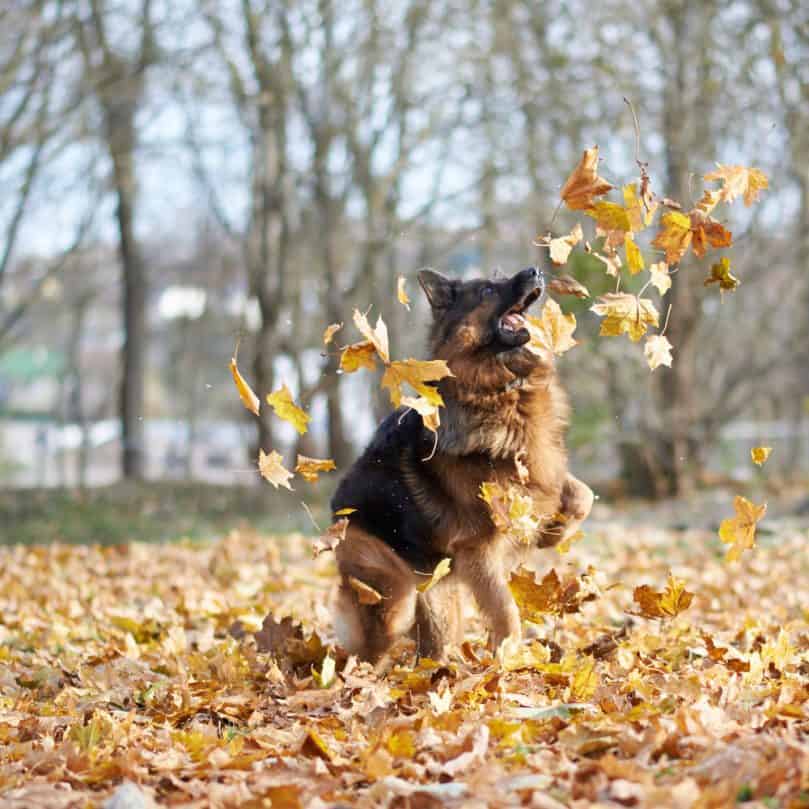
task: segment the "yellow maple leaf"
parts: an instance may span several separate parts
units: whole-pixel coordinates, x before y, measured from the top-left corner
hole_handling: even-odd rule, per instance
[[[723,543],[731,545],[726,555],[727,561],[734,561],[739,559],[744,549],[755,547],[755,533],[757,524],[765,515],[767,508],[767,503],[757,506],[742,496],[737,495],[734,499],[735,516],[722,521],[719,530],[719,537]]]
[[[284,383],[281,388],[271,393],[266,395],[266,401],[273,409],[276,415],[283,420],[291,424],[299,434],[304,434],[307,432],[310,416],[294,403],[291,392]]]
[[[646,332],[649,325],[658,326],[658,313],[650,300],[625,293],[607,293],[599,298],[591,310],[605,319],[601,322],[600,336],[617,336],[626,333],[633,342],[637,342]]]
[[[374,605],[382,602],[382,595],[372,587],[353,576],[349,576],[348,581],[349,585],[357,594],[359,603],[363,605]]]
[[[410,299],[405,290],[406,280],[405,276],[399,276],[397,280],[397,300],[410,311]]]
[[[381,316],[377,317],[376,326],[372,329],[367,319],[366,315],[355,309],[353,316],[354,324],[366,340],[372,344],[383,361],[387,364],[390,360],[389,351],[389,343],[387,327]]]
[[[686,253],[691,243],[693,236],[691,229],[691,221],[689,217],[679,211],[669,211],[661,216],[661,228],[652,242],[652,246],[665,251],[665,259],[668,264],[677,263]]]
[[[535,573],[521,566],[509,578],[509,588],[523,618],[536,623],[541,622],[546,614],[560,615],[578,612],[583,602],[592,600],[595,596],[582,590],[579,580],[571,575],[561,581],[555,569],[551,569],[540,582],[536,581]]]
[[[582,210],[592,207],[595,197],[601,196],[612,190],[613,186],[597,174],[598,162],[598,146],[585,150],[579,163],[564,184],[560,192],[560,196],[570,210]]]
[[[268,454],[260,449],[258,464],[259,470],[262,476],[276,488],[283,486],[291,491],[292,487],[288,482],[294,475],[283,466],[283,458],[277,451],[273,450]]]
[[[668,339],[662,335],[652,335],[647,338],[644,348],[644,353],[649,367],[653,371],[662,364],[671,368],[672,360],[672,346]]]
[[[636,275],[646,267],[642,253],[630,235],[626,235],[624,244],[628,268],[631,274]]]
[[[586,656],[584,660],[573,669],[569,687],[571,700],[577,702],[591,699],[599,685],[600,679],[595,667],[595,660],[590,656]]]
[[[665,618],[674,617],[689,607],[693,599],[694,594],[685,589],[685,581],[674,577],[669,571],[667,586],[662,592],[655,591],[647,585],[636,587],[633,592],[633,599],[639,606],[641,616],[648,618]]]
[[[564,265],[567,261],[574,246],[580,242],[583,238],[583,232],[580,224],[577,223],[575,227],[567,235],[555,238],[545,237],[539,240],[535,243],[548,245],[549,249],[549,255],[552,262],[558,266]]]
[[[330,459],[321,459],[313,458],[298,454],[296,463],[295,472],[300,474],[306,482],[317,482],[319,473],[324,472],[332,471],[336,469],[336,465],[334,461]]]
[[[324,345],[327,345],[331,343],[337,331],[341,329],[344,323],[333,323],[328,326],[324,331],[322,339]]]
[[[418,585],[416,589],[422,593],[426,593],[434,586],[451,572],[451,567],[452,559],[448,557],[439,561],[434,569],[430,578],[426,581]]]
[[[401,403],[403,394],[401,388],[404,383],[408,384],[420,395],[436,406],[443,406],[443,400],[437,388],[426,383],[437,381],[453,374],[444,360],[423,360],[407,359],[388,363],[381,381],[381,386],[389,390],[391,401],[394,407],[399,407]]]
[[[402,396],[400,400],[400,405],[404,407],[413,409],[421,415],[425,428],[435,433],[440,425],[440,416],[437,404],[424,396],[413,397],[409,396]]]
[[[340,361],[340,369],[346,373],[352,373],[364,367],[373,370],[376,366],[376,360],[377,352],[375,347],[372,342],[367,340],[347,346],[342,349]]]
[[[608,201],[598,201],[591,207],[584,212],[595,220],[598,228],[605,232],[619,231],[623,233],[630,232],[632,228],[629,216],[627,210],[619,204]]]
[[[624,185],[622,191],[624,199],[624,204],[630,224],[631,231],[636,233],[642,230],[650,224],[653,218],[658,205],[656,202],[650,200],[648,207],[638,195],[637,191],[637,187],[635,183]]]
[[[721,291],[734,291],[738,286],[740,282],[730,271],[731,263],[729,257],[723,256],[718,263],[714,263],[711,267],[711,274],[704,281],[704,286],[708,286],[715,283],[719,285]]]
[[[540,526],[540,520],[534,513],[534,506],[532,498],[514,486],[510,486],[504,489],[497,481],[484,481],[480,486],[479,497],[488,505],[492,520],[499,531],[508,535],[518,542],[524,544],[531,544],[535,539]]]
[[[657,289],[661,296],[666,294],[671,287],[672,281],[668,269],[667,262],[661,261],[652,264],[649,268],[651,284]]]
[[[751,449],[751,458],[754,463],[761,467],[767,460],[772,450],[772,447],[758,446]]]
[[[529,315],[524,316],[526,327],[530,336],[529,348],[547,351],[557,355],[561,355],[578,344],[572,335],[576,328],[576,319],[574,314],[564,314],[557,302],[552,299],[547,299],[539,318]]]
[[[768,188],[768,178],[763,172],[756,168],[752,168],[736,165],[724,165],[717,163],[717,169],[703,176],[706,181],[722,181],[722,186],[718,193],[723,201],[731,202],[739,196],[743,196],[745,205],[749,206],[756,202],[761,192]]]
[[[248,410],[256,415],[259,415],[260,409],[260,400],[240,373],[237,366],[237,359],[235,355],[231,359],[229,366],[240,397],[244,405]]]

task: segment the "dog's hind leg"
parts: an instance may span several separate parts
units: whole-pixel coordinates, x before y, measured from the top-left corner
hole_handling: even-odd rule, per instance
[[[569,473],[563,486],[557,516],[542,527],[537,539],[537,546],[542,548],[554,546],[576,533],[589,514],[594,500],[594,495],[591,489],[584,483]]]
[[[448,646],[459,645],[462,639],[461,603],[457,583],[451,576],[439,582],[426,592],[417,594],[416,621],[414,629],[419,655],[436,660],[445,659]]]
[[[349,528],[346,537],[335,550],[341,578],[336,604],[335,629],[341,644],[348,652],[373,662],[378,661],[398,638],[410,631],[415,621],[416,603],[415,576],[407,565],[392,549],[379,539],[358,529]],[[361,593],[362,585],[372,589]]]

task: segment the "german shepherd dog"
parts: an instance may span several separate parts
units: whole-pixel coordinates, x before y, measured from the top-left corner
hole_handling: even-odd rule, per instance
[[[537,268],[528,268],[505,280],[451,280],[433,271],[422,271],[418,278],[431,306],[433,320],[429,340],[432,358],[445,360],[454,375],[436,383],[444,401],[437,438],[424,428],[419,413],[401,408],[383,420],[367,448],[341,482],[331,502],[334,511],[353,507],[345,538],[335,550],[341,579],[337,598],[336,631],[346,651],[377,662],[403,634],[413,633],[420,655],[442,659],[448,646],[462,642],[459,586],[470,589],[490,630],[490,640],[496,651],[505,639],[518,640],[521,632],[520,615],[507,585],[510,572],[519,559],[519,547],[496,529],[487,504],[479,498],[481,483],[494,480],[505,487],[519,484],[533,499],[535,515],[545,515],[535,540],[538,547],[551,547],[576,531],[594,502],[591,490],[568,472],[564,440],[569,406],[554,369],[553,358],[530,349],[523,313],[531,305],[542,306],[547,292],[544,276]],[[451,557],[451,573],[423,594],[416,589],[444,557]],[[372,587],[382,598],[374,604],[362,603],[351,579]]]

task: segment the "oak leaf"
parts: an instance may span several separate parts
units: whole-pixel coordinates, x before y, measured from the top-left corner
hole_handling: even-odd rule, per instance
[[[749,206],[756,202],[761,192],[768,188],[768,178],[763,172],[756,168],[749,168],[737,165],[724,165],[717,163],[717,169],[705,175],[704,179],[708,181],[722,181],[722,186],[718,193],[723,201],[731,202],[739,196],[743,196],[745,205]]]
[[[727,561],[735,561],[741,557],[743,550],[755,547],[755,533],[757,524],[765,515],[767,508],[767,503],[758,506],[738,494],[734,499],[735,516],[722,521],[719,530],[719,537],[723,543],[731,545],[726,555]]]
[[[671,368],[672,360],[672,346],[668,339],[662,335],[652,335],[647,338],[644,348],[644,353],[649,367],[653,371],[662,364]]]
[[[294,403],[291,392],[284,383],[281,388],[271,393],[266,395],[266,401],[273,409],[276,415],[283,420],[291,424],[299,434],[304,434],[307,432],[310,416],[303,410]]]
[[[283,458],[275,449],[268,454],[261,449],[259,453],[258,467],[262,476],[276,488],[282,486],[292,491],[292,487],[288,482],[294,475],[283,466]]]
[[[598,146],[585,150],[579,163],[564,184],[560,192],[560,196],[570,210],[585,210],[593,205],[595,197],[608,193],[613,187],[609,182],[598,176]]]
[[[599,298],[591,310],[605,319],[601,322],[600,336],[617,336],[626,333],[633,342],[637,342],[646,332],[649,326],[658,326],[658,313],[650,300],[625,293],[607,293]]]
[[[335,462],[331,459],[318,459],[298,454],[296,463],[295,472],[300,474],[306,482],[317,482],[319,473],[324,472],[333,471],[337,468]]]

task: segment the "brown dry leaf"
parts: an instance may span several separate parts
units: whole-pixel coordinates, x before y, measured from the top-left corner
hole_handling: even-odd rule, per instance
[[[359,603],[363,605],[374,605],[382,602],[382,596],[377,590],[361,581],[355,577],[351,576],[348,579],[350,587],[357,593]]]
[[[649,268],[651,284],[657,289],[661,296],[665,295],[671,287],[672,281],[666,262],[661,261],[652,264]]]
[[[546,615],[551,614],[559,615],[579,612],[582,602],[594,599],[594,594],[582,591],[581,584],[577,578],[570,576],[561,581],[555,569],[551,569],[543,578],[541,582],[537,582],[533,571],[521,567],[510,576],[509,588],[524,620],[541,623]]]
[[[420,584],[416,588],[418,592],[425,593],[427,592],[451,572],[452,559],[448,557],[439,561],[428,580]]]
[[[320,472],[336,471],[336,463],[331,459],[321,459],[313,458],[298,454],[296,463],[295,472],[300,474],[306,482],[316,482]]]
[[[644,353],[649,367],[653,371],[662,364],[671,368],[672,360],[672,346],[668,339],[662,335],[652,335],[646,338],[644,349]]]
[[[772,447],[758,446],[751,449],[751,458],[754,463],[760,467],[767,461],[772,451]]]
[[[505,489],[498,483],[493,481],[484,481],[480,487],[479,497],[486,503],[489,508],[492,520],[499,531],[509,536],[519,544],[531,544],[535,539],[541,523],[540,519],[534,512],[534,504],[531,497],[515,486],[510,486]]]
[[[324,331],[322,341],[324,345],[329,345],[332,341],[336,333],[343,327],[343,323],[333,323],[328,326]]]
[[[612,190],[613,186],[597,174],[599,156],[598,155],[598,146],[585,150],[579,163],[564,184],[560,192],[561,199],[566,203],[567,207],[573,210],[584,210],[593,206],[595,197],[604,195]]]
[[[564,314],[556,301],[548,298],[539,318],[529,315],[525,315],[526,327],[531,337],[528,347],[534,350],[550,352],[557,355],[561,355],[577,345],[577,341],[572,336],[576,328],[576,318],[572,313]]]
[[[601,322],[600,336],[617,336],[626,333],[633,342],[637,342],[646,332],[649,326],[659,326],[658,314],[653,304],[650,300],[625,293],[607,293],[599,298],[591,310],[605,319]]]
[[[726,229],[723,225],[711,217],[703,215],[698,209],[694,209],[690,214],[692,238],[691,246],[695,256],[700,258],[704,256],[709,246],[715,248],[724,248],[732,245],[732,233]]]
[[[340,361],[340,369],[345,373],[351,373],[355,372],[361,368],[367,368],[374,371],[376,364],[377,351],[373,343],[369,341],[362,341],[362,342],[350,345],[342,349]]]
[[[722,521],[719,530],[719,537],[723,543],[731,545],[726,555],[727,561],[734,561],[739,559],[744,549],[751,549],[755,547],[755,533],[757,524],[765,515],[767,508],[767,503],[758,506],[745,498],[737,495],[734,499],[735,516]]]
[[[397,298],[400,303],[407,308],[408,312],[410,309],[410,300],[405,290],[405,286],[407,281],[404,276],[399,276],[397,280]]]
[[[685,581],[675,578],[669,571],[667,586],[662,592],[655,591],[647,585],[637,586],[633,592],[633,599],[639,606],[641,616],[648,618],[667,618],[674,617],[688,608],[692,602],[694,594],[685,589]]]
[[[294,475],[283,466],[283,458],[277,451],[273,450],[268,454],[260,449],[259,454],[258,466],[261,475],[276,488],[282,486],[292,491],[292,487],[288,482]]]
[[[719,285],[721,291],[735,291],[740,282],[730,271],[731,263],[729,257],[722,257],[719,262],[715,263],[711,266],[711,274],[704,281],[704,285],[708,286],[715,283]]]
[[[693,236],[691,229],[691,218],[677,211],[671,211],[664,214],[661,218],[661,228],[656,237],[652,242],[652,246],[665,251],[665,260],[670,265],[679,262],[686,252],[691,244]]]
[[[240,373],[237,366],[237,359],[235,355],[231,359],[229,366],[235,383],[241,399],[244,405],[248,410],[256,415],[259,415],[260,409],[260,400]]]
[[[339,544],[344,540],[349,523],[348,517],[342,517],[334,522],[323,534],[314,540],[313,545],[313,556],[316,557],[322,553],[328,551],[334,551]]]
[[[307,432],[310,416],[294,403],[291,392],[284,383],[281,388],[271,393],[266,395],[266,401],[273,409],[276,415],[283,420],[291,424],[299,434],[304,434]]]
[[[390,362],[388,333],[386,325],[380,315],[377,319],[376,326],[372,329],[365,315],[355,308],[353,318],[355,325],[365,339],[373,345],[383,362],[386,363]]]
[[[573,296],[580,299],[585,299],[591,297],[589,291],[585,286],[569,275],[562,275],[550,279],[548,286],[549,290],[556,294]]]
[[[756,202],[761,192],[768,188],[768,177],[757,168],[749,168],[737,165],[724,165],[717,163],[717,169],[703,176],[706,181],[720,181],[724,184],[718,192],[724,202],[731,202],[739,196],[743,196],[745,205],[749,206]]]
[[[604,263],[607,274],[613,277],[618,277],[622,266],[622,261],[618,253],[613,249],[606,249],[606,245],[603,253],[593,252],[592,255],[599,260]]]

